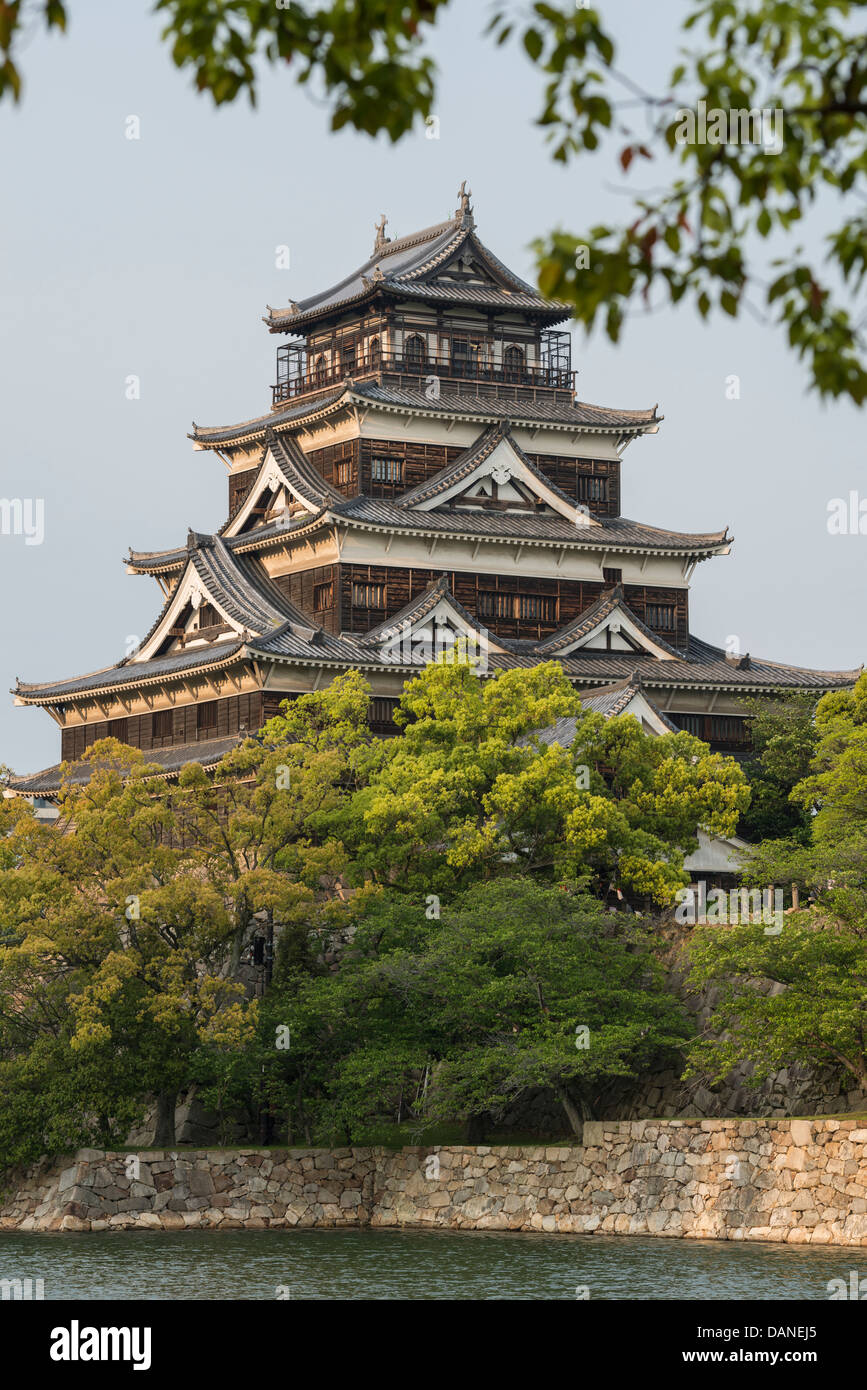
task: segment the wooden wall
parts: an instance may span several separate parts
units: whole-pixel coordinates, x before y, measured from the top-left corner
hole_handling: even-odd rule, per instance
[[[339,604],[340,590],[338,573],[340,566],[325,565],[294,573],[274,576],[273,582],[289,600],[329,632],[336,635],[340,630],[340,611]],[[317,592],[323,595],[330,586],[331,602],[322,608],[316,608]]]
[[[172,708],[172,728],[170,736],[154,737],[156,716],[149,713],[113,721],[102,720],[62,730],[61,757],[67,762],[81,757],[87,748],[100,739],[112,736],[129,745],[147,751],[224,737],[238,732],[242,723],[250,733],[259,728],[263,721],[263,702],[262,691],[216,700],[216,725],[199,731],[196,703]]]
[[[555,599],[553,619],[547,621],[523,621],[517,618],[483,618],[484,624],[496,635],[515,638],[538,638],[552,634],[590,607],[608,586],[600,581],[575,581],[507,576],[493,576],[463,572],[381,566],[342,565],[338,567],[342,622],[345,631],[364,633],[393,616],[445,573],[451,590],[457,600],[476,617],[480,611],[480,592],[546,596]],[[674,630],[655,628],[671,645],[685,648],[688,634],[688,590],[627,585],[624,589],[627,604],[645,621],[647,605],[652,602],[674,606]],[[385,585],[385,607],[378,609],[355,607],[352,601],[354,583]]]
[[[461,447],[403,441],[356,439],[311,451],[308,457],[327,482],[344,496],[365,495],[384,498],[395,497],[430,479],[466,451]],[[541,454],[527,454],[532,462],[567,495],[587,502],[591,511],[601,516],[618,516],[620,512],[620,462],[616,460],[571,459]],[[396,459],[402,462],[402,482],[398,484],[372,480],[372,458]],[[230,510],[235,486],[238,506],[255,475],[255,469],[230,478]],[[597,482],[606,495],[601,498],[597,496]]]
[[[562,457],[528,453],[527,456],[541,472],[570,497],[587,504],[591,512],[599,516],[616,517],[620,515],[620,460],[608,460],[568,459]],[[598,493],[601,488],[605,497],[599,498]]]
[[[242,472],[228,475],[228,501],[229,509],[228,514],[230,518],[242,504],[248,494],[259,471],[257,466]]]

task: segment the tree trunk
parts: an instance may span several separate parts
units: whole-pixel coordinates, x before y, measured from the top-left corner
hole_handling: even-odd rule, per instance
[[[573,1133],[581,1139],[583,1133],[583,1120],[582,1115],[564,1085],[555,1085],[553,1089],[563,1107],[568,1119]]]
[[[177,1092],[173,1091],[158,1092],[155,1130],[153,1143],[155,1147],[170,1148],[175,1146],[175,1112],[177,1097]]]

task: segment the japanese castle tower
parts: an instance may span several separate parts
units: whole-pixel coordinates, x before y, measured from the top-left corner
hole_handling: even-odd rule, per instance
[[[271,409],[234,425],[193,427],[194,448],[217,452],[229,468],[228,519],[216,535],[191,532],[175,550],[130,552],[127,571],[155,579],[164,599],[152,628],[134,652],[116,665],[82,676],[46,683],[17,683],[15,703],[44,706],[61,727],[61,758],[72,762],[107,734],[146,751],[170,774],[192,758],[211,765],[242,735],[256,731],[287,696],[315,689],[349,667],[361,670],[372,688],[371,723],[378,732],[393,731],[392,713],[404,680],[436,652],[456,644],[479,656],[481,674],[557,660],[586,701],[607,714],[633,710],[651,730],[689,729],[718,749],[737,752],[749,744],[741,699],[759,692],[848,687],[859,673],[812,671],[723,651],[689,632],[689,585],[697,564],[730,550],[728,533],[683,534],[628,520],[621,513],[620,461],[627,444],[660,428],[656,409],[615,409],[576,399],[566,305],[547,300],[505,266],[478,238],[469,195],[462,186],[458,210],[444,222],[392,241],[381,219],[370,258],[330,290],[269,311],[264,321],[279,340]],[[50,798],[60,785],[58,766],[16,783],[20,793]]]

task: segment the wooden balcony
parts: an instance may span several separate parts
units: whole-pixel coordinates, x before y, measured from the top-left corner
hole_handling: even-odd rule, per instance
[[[513,396],[518,399],[543,391],[549,400],[551,392],[562,393],[563,400],[572,401],[574,394],[576,373],[561,366],[523,366],[516,368],[487,365],[470,357],[443,355],[398,354],[382,351],[373,356],[352,359],[330,367],[322,365],[311,371],[299,371],[278,381],[272,388],[272,402],[275,407],[293,398],[322,391],[348,380],[376,380],[379,384],[420,389],[429,388],[434,378],[438,381],[440,390],[467,395]]]

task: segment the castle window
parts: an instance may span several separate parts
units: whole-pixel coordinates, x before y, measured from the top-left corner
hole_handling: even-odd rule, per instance
[[[342,362],[344,373],[350,375],[355,371],[356,363],[356,347],[355,342],[344,344],[341,351]]]
[[[588,502],[602,502],[608,500],[608,479],[604,477],[592,476],[579,476],[577,480],[577,500]]]
[[[123,743],[127,743],[128,733],[128,722],[126,718],[119,718],[108,721],[108,736],[117,740]]]
[[[511,345],[505,349],[504,358],[504,368],[507,379],[517,380],[523,372],[524,366],[524,354],[522,349],[515,345]]]
[[[555,596],[502,593],[498,591],[480,591],[478,595],[478,616],[495,619],[517,619],[521,621],[551,623],[557,621],[557,600]]]
[[[199,628],[204,628],[219,625],[222,621],[216,608],[208,602],[202,602],[199,607],[198,612],[198,624]]]
[[[378,368],[381,362],[381,339],[377,336],[371,339],[369,345],[369,357],[370,365],[374,368]]]
[[[338,486],[349,485],[353,482],[353,467],[351,459],[347,459],[338,461],[336,467],[336,481]]]
[[[199,733],[216,731],[217,725],[217,701],[213,700],[198,704],[196,708],[197,714],[197,729]]]
[[[151,717],[151,732],[152,740],[158,740],[171,739],[173,735],[173,710],[162,710],[153,713]]]
[[[405,344],[405,358],[409,370],[421,372],[425,366],[427,353],[424,338],[418,334],[413,334],[408,337]]]
[[[403,465],[402,460],[376,457],[371,460],[371,477],[373,482],[401,483]]]
[[[333,582],[328,582],[314,585],[314,611],[319,612],[333,607]]]
[[[326,367],[324,355],[320,354],[315,360],[314,369],[314,378],[316,387],[324,384],[325,380]]]
[[[551,596],[535,595],[516,595],[516,615],[519,619],[527,621],[551,622],[556,620],[556,613],[557,599]]]
[[[646,607],[645,620],[648,626],[656,630],[665,631],[673,631],[675,627],[675,608],[673,604],[648,603]]]
[[[697,737],[702,737],[704,730],[704,718],[702,715],[684,714],[678,714],[673,717],[673,721],[683,730]]]
[[[385,607],[385,585],[380,583],[366,583],[354,581],[352,585],[352,606],[360,608],[380,609]]]
[[[618,568],[611,568],[605,567],[603,570],[603,579],[606,584],[611,585],[618,585],[622,583],[622,569]]]

